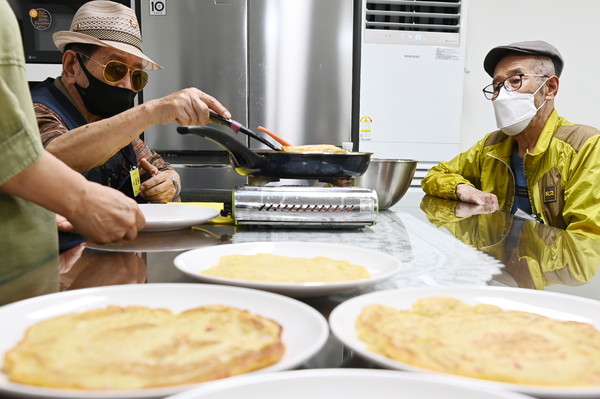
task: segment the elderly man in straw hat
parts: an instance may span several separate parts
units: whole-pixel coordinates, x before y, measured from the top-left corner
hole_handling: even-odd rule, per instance
[[[507,212],[516,213],[520,210],[549,225],[581,233],[600,234],[600,191],[593,188],[600,179],[600,131],[592,127],[574,124],[559,116],[554,107],[554,100],[558,92],[560,76],[564,65],[563,58],[555,47],[543,41],[523,41],[493,48],[484,59],[484,69],[494,80],[482,90],[485,97],[492,102],[499,130],[488,134],[467,151],[448,162],[443,162],[432,168],[422,182],[424,191],[432,195],[477,204],[489,211],[501,210]]]
[[[54,43],[62,53],[63,75],[56,79],[48,79],[33,89],[32,96],[43,143],[46,149],[91,180],[113,187],[142,202],[168,202],[179,198],[180,176],[157,154],[148,148],[138,136],[149,126],[175,121],[183,125],[196,125],[209,123],[209,109],[229,119],[231,114],[213,97],[195,88],[184,89],[164,97],[133,107],[133,101],[138,92],[143,89],[148,79],[147,71],[163,69],[143,52],[139,25],[133,10],[116,2],[96,0],[84,4],[75,14],[69,31],[60,31],[53,34]]]

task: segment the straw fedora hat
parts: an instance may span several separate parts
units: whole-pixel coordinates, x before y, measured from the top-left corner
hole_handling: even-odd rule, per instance
[[[153,61],[143,53],[141,35],[138,21],[134,12],[131,8],[115,2],[102,0],[93,0],[82,5],[75,14],[71,23],[71,29],[67,31],[58,31],[53,34],[53,42],[62,53],[67,44],[74,43],[94,44],[100,46],[111,47],[138,57],[142,59],[144,69],[151,70],[163,69],[162,67]]]

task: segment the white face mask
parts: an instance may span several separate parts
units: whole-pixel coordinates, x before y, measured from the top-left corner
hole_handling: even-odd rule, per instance
[[[538,108],[535,107],[534,98],[535,94],[545,85],[546,81],[533,93],[521,93],[517,91],[509,91],[502,87],[497,97],[493,102],[497,126],[500,129],[507,135],[512,136],[519,134],[527,127],[537,112],[546,102],[542,103]]]

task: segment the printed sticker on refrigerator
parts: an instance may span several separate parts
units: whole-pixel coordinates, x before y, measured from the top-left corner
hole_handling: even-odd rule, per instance
[[[32,8],[28,12],[32,26],[38,30],[47,30],[52,24],[52,17],[49,11],[43,8],[38,8],[36,9]]]
[[[359,137],[360,141],[371,141],[372,125],[373,119],[369,116],[364,116],[360,118],[360,120]]]
[[[159,16],[167,15],[167,0],[149,0],[149,11],[150,15]]]

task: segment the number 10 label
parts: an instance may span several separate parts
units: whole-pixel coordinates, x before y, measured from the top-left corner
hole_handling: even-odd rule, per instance
[[[166,0],[149,0],[149,3],[150,15],[165,15],[167,14],[166,5]]]

